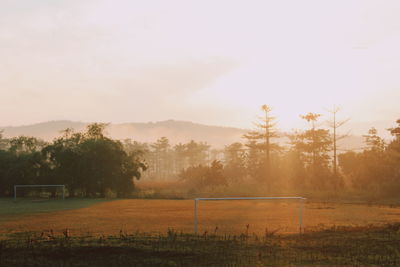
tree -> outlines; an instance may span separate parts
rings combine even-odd
[[[1,194],[6,195],[12,194],[14,184],[39,184],[46,176],[47,163],[44,157],[42,157],[40,150],[45,143],[46,142],[33,137],[20,136],[10,139],[7,144],[8,150],[1,150],[0,161],[0,179],[2,190]]]
[[[397,126],[392,128],[388,129],[393,137],[394,137],[387,146],[386,153],[388,154],[387,157],[389,162],[388,163],[390,167],[392,175],[391,174],[391,179],[390,183],[388,187],[389,190],[388,190],[391,195],[397,195],[400,189],[400,119],[396,120]]]
[[[150,177],[149,166],[150,161],[151,163],[151,154],[150,147],[148,143],[142,143],[128,138],[122,141],[123,147],[125,152],[129,155],[134,155],[135,159],[135,161],[140,162],[141,162],[146,165],[146,172],[141,173],[143,178],[147,178]]]
[[[140,179],[140,170],[147,168],[144,164],[135,160],[134,155],[128,155],[124,150],[121,142],[112,140],[107,138],[97,139],[86,139],[80,146],[81,168],[82,173],[85,174],[85,179],[83,187],[87,195],[94,196],[99,192],[101,197],[105,197],[106,193],[109,191],[115,192],[118,197],[129,195],[132,191],[134,189],[133,178]]]
[[[136,156],[140,158],[143,162],[147,161],[148,154],[150,153],[150,149],[148,144],[146,143],[142,143],[128,139],[124,139],[122,143],[125,151],[126,153],[131,154],[131,153],[136,154]]]
[[[227,186],[227,179],[224,173],[224,167],[220,161],[213,161],[210,166],[205,166],[201,165],[195,166],[191,166],[181,172],[179,176],[184,184],[189,187],[191,192],[202,191],[202,190],[213,189],[219,186]]]
[[[326,186],[326,179],[324,180],[320,177],[325,177],[329,176],[328,167],[328,161],[329,159],[328,152],[331,146],[331,141],[329,131],[324,129],[316,129],[315,123],[316,123],[321,114],[309,113],[300,117],[311,123],[311,129],[302,132],[298,132],[290,136],[291,142],[294,150],[298,151],[308,171],[311,181],[310,186],[318,188],[322,188]]]
[[[307,182],[308,182],[307,178],[306,166],[305,166],[302,153],[294,148],[284,153],[281,159],[282,162],[280,170],[281,175],[282,179],[283,177],[281,186],[284,188],[291,189],[295,193],[299,193],[304,191],[307,187]],[[286,180],[286,184],[282,182]]]
[[[6,150],[8,145],[8,140],[3,137],[3,132],[5,131],[1,130],[0,131],[0,150]]]
[[[86,138],[85,134],[81,133],[76,133],[71,129],[65,129],[61,137],[57,138],[50,144],[42,149],[42,153],[47,160],[51,170],[52,176],[56,178],[58,183],[65,184],[71,197],[75,196],[78,190],[84,195],[83,190],[83,184],[86,178],[82,170],[84,163],[82,162],[81,145]]]
[[[333,149],[333,162],[332,160],[333,166],[333,173],[334,177],[337,177],[337,141],[343,139],[349,135],[345,134],[347,135],[338,135],[337,132],[338,129],[350,120],[350,119],[341,120],[337,120],[337,114],[340,110],[341,109],[335,106],[334,106],[332,110],[328,110],[332,115],[333,117],[331,121],[328,121],[328,125],[333,131],[332,137]]]
[[[227,179],[224,174],[224,168],[223,164],[219,161],[218,160],[214,160],[211,164],[208,175],[208,181],[209,185],[213,187],[218,186],[226,186],[227,184]]]
[[[186,157],[188,158],[188,162],[189,166],[193,166],[201,164],[202,165],[206,165],[208,162],[208,154],[210,146],[205,143],[201,142],[196,142],[192,139],[189,143],[185,144],[186,149],[185,150]]]
[[[227,164],[242,164],[243,162],[245,151],[243,144],[239,143],[240,142],[236,142],[229,145],[225,146],[224,151],[224,156],[226,165]]]
[[[261,108],[264,113],[264,116],[259,118],[259,122],[255,123],[257,129],[249,132],[243,136],[247,141],[246,145],[251,149],[256,149],[261,151],[264,155],[264,170],[265,176],[264,181],[267,181],[271,179],[271,153],[279,150],[279,145],[271,140],[279,136],[275,128],[276,124],[275,122],[275,118],[270,115],[271,109],[268,105],[263,105]]]
[[[400,139],[400,119],[399,119],[395,122],[397,123],[397,127],[390,128],[388,129],[393,136],[394,136],[396,140]]]
[[[357,190],[373,196],[380,196],[387,193],[393,185],[391,181],[394,174],[391,167],[389,154],[387,153],[385,144],[382,138],[378,136],[378,133],[376,129],[372,127],[364,137],[365,139],[366,147],[361,153],[349,152],[339,155],[339,160],[340,166],[344,174],[351,180],[353,188]]]
[[[92,124],[87,127],[87,131],[83,133],[74,133],[70,130],[64,131],[64,135],[56,140],[51,144],[44,148],[42,152],[48,160],[53,171],[54,177],[58,177],[62,183],[66,185],[71,197],[80,192],[84,196],[99,196],[104,197],[109,191],[113,192],[118,196],[126,196],[130,194],[134,188],[133,178],[139,179],[142,171],[146,170],[146,166],[138,154],[134,152],[125,152],[122,142],[113,140],[105,136],[104,131],[106,125],[102,124]]]
[[[397,125],[396,127],[390,128],[388,129],[394,138],[390,143],[388,146],[388,149],[394,152],[395,152],[395,154],[394,156],[400,160],[400,119],[399,119],[396,121]]]
[[[108,126],[108,124],[104,123],[92,123],[87,126],[87,129],[85,135],[90,139],[104,139],[105,137],[105,130]]]
[[[167,175],[171,175],[172,163],[170,155],[169,157],[169,152],[170,146],[168,138],[164,137],[161,137],[153,144],[150,146],[153,148],[153,152],[155,156],[155,163],[156,177],[159,178],[165,179]]]
[[[308,140],[308,142],[304,143],[299,143],[300,146],[303,146],[304,150],[312,154],[312,166],[315,166],[317,158],[318,149],[317,140],[317,134],[315,128],[315,123],[321,115],[322,114],[318,114],[309,112],[309,113],[305,115],[301,115],[300,117],[304,119],[308,122],[311,123],[311,128],[310,130],[305,132],[306,133],[302,136],[304,140]]]
[[[369,129],[368,134],[363,136],[365,138],[365,142],[367,146],[367,150],[379,152],[383,152],[385,148],[385,142],[379,135],[378,137],[378,132],[376,128],[373,127]]]
[[[12,168],[14,164],[16,159],[16,155],[6,150],[0,150],[0,185],[1,183],[0,191],[0,195],[3,196],[10,196],[13,189],[14,181],[13,172]]]
[[[229,180],[236,182],[243,179],[245,177],[246,173],[245,158],[246,160],[246,152],[243,146],[243,144],[237,142],[230,145],[226,146],[225,147],[224,151],[225,165],[225,172],[229,178]]]
[[[40,151],[46,144],[46,142],[37,138],[33,137],[23,136],[18,136],[20,137],[11,138],[9,141],[9,150],[16,154],[27,153],[31,153]]]
[[[174,163],[175,169],[175,173],[179,173],[180,172],[186,168],[186,147],[184,144],[180,143],[179,143],[175,145],[173,149],[174,149],[174,157],[175,165]]]
[[[378,131],[373,127],[369,129],[368,134],[364,135],[364,141],[366,145],[363,151],[358,153],[354,152],[349,152],[339,155],[339,164],[343,173],[351,180],[353,189],[373,197],[393,197],[397,196],[400,188],[400,120],[396,120],[398,126],[388,129],[394,137],[388,144],[378,135]]]

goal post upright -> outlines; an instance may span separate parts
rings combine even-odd
[[[14,185],[14,201],[16,201],[17,195],[17,188],[20,187],[26,187],[30,188],[39,187],[61,187],[62,189],[62,198],[64,201],[65,197],[65,185]]]
[[[301,198],[300,200],[299,215],[299,232],[302,233],[303,231],[303,218],[304,208],[304,204],[305,198]]]
[[[302,233],[303,227],[304,200],[305,202],[306,198],[303,197],[227,197],[223,198],[195,198],[194,201],[194,233],[197,234],[198,232],[198,211],[197,213],[198,205],[197,201],[211,201],[232,200],[299,200],[299,227],[300,233]]]

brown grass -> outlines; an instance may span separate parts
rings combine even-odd
[[[118,234],[122,228],[123,232],[132,233],[136,231],[147,232],[166,232],[170,227],[176,231],[193,232],[193,200],[117,200],[102,203],[79,209],[21,216],[0,223],[0,233],[9,233],[31,231],[39,232],[45,230],[52,229],[61,234],[67,227],[72,235],[99,234]],[[220,201],[216,202],[199,202],[199,233],[214,233],[218,225],[218,234],[227,233],[246,233],[248,224],[248,233],[264,233],[267,228],[269,232],[276,230],[280,233],[292,233],[298,231],[298,203],[286,201],[277,202],[264,201]],[[322,226],[343,225],[362,225],[400,222],[400,207],[394,207],[370,205],[321,203],[307,203],[304,215],[304,224],[308,230]]]

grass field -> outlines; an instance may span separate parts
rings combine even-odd
[[[76,235],[95,234],[117,234],[121,230],[128,233],[132,233],[136,231],[154,233],[165,232],[169,229],[173,229],[178,232],[193,233],[193,200],[151,200],[131,199],[108,201],[85,199],[72,200],[54,200],[41,202],[21,201],[15,203],[9,200],[0,200],[0,232],[3,236],[11,233],[32,231],[37,232],[51,229],[55,232],[60,233],[67,228]],[[262,234],[266,231],[276,231],[280,233],[298,233],[298,203],[291,201],[212,201],[199,203],[199,232],[236,234],[244,232]],[[375,225],[400,222],[400,207],[352,204],[318,203],[306,203],[303,220],[306,231],[333,226],[363,226],[373,224]]]
[[[400,266],[400,207],[353,204],[307,203],[305,207],[304,220],[306,232],[298,235],[298,204],[293,202],[237,201],[201,202],[199,206],[200,230],[198,235],[193,235],[193,200],[119,200],[109,201],[85,199],[38,201],[21,200],[15,203],[10,200],[0,200],[0,232],[2,237],[0,241],[0,266],[261,266]]]
[[[97,203],[106,202],[102,199],[78,199],[56,200],[20,200],[14,201],[10,199],[6,199],[2,198],[4,199],[0,199],[0,220],[4,221],[12,217],[17,216],[39,213],[45,213],[53,211],[76,209],[87,207]]]

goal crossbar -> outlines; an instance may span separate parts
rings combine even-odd
[[[14,185],[14,201],[16,201],[17,193],[17,188],[20,187],[32,187],[30,188],[35,187],[62,187],[62,198],[64,201],[65,197],[65,185],[56,185],[52,184],[54,185]]]
[[[197,210],[198,206],[198,201],[214,201],[233,200],[299,200],[300,203],[299,208],[299,229],[301,234],[303,227],[302,218],[303,220],[304,201],[307,199],[303,197],[226,197],[224,198],[195,198],[194,201],[194,231],[196,235],[198,232],[198,214]]]

